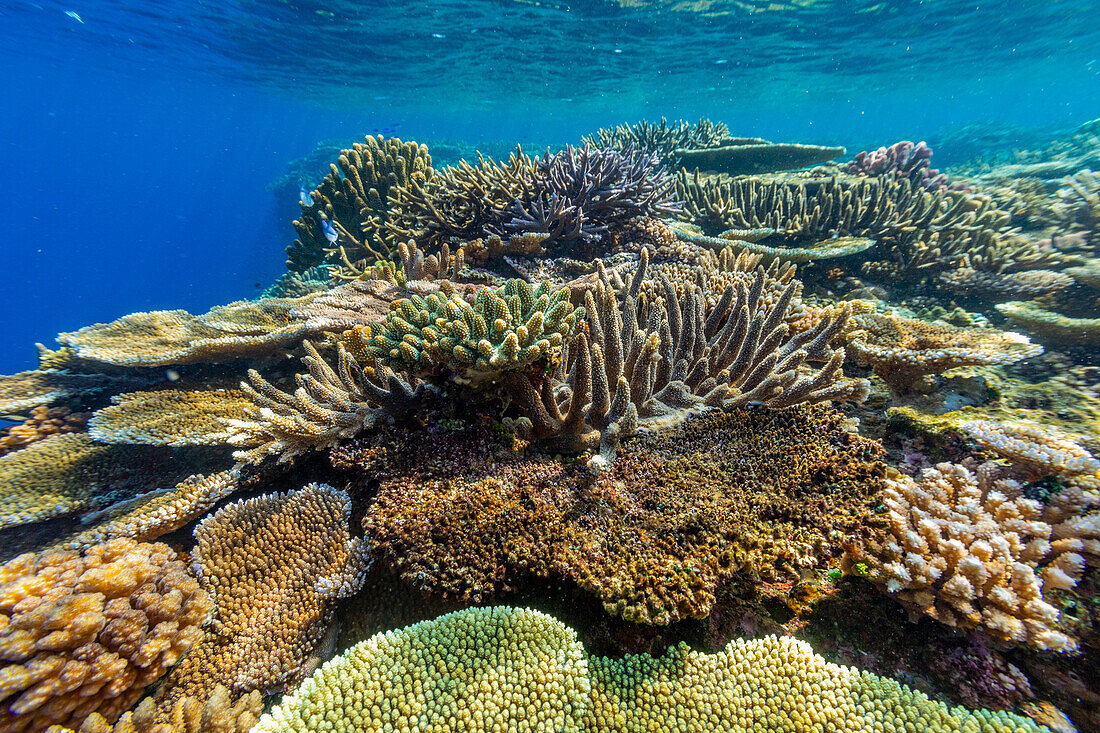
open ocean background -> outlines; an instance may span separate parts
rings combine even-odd
[[[266,187],[321,140],[341,140],[346,147],[374,130],[427,143],[444,139],[572,144],[601,126],[661,117],[724,120],[734,135],[848,146],[850,153],[902,139],[955,139],[955,147],[940,147],[933,165],[964,159],[953,133],[971,122],[1006,131],[1020,147],[1100,115],[1100,8],[1095,0],[1032,2],[848,2],[843,1],[650,3],[574,2],[275,2],[169,0],[155,3],[70,0],[66,3],[1,0],[0,5],[0,172],[0,241],[6,313],[0,320],[0,374],[34,367],[34,341],[53,345],[54,334],[140,310],[183,308],[198,313],[213,305],[254,296],[284,270],[284,248],[293,238],[294,200],[279,202]]]

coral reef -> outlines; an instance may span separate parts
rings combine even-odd
[[[145,544],[119,538],[84,550],[21,555],[0,567],[0,661],[0,726],[6,731],[41,731],[53,724],[76,727],[93,712],[112,722],[139,699],[144,687],[156,681],[203,636],[200,628],[212,611],[212,602],[174,552],[164,544]]]
[[[797,577],[800,569],[824,566],[840,554],[840,538],[872,531],[863,524],[882,470],[874,445],[846,432],[842,417],[820,406],[781,410],[715,411],[662,432],[643,435],[623,445],[609,471],[596,473],[573,461],[510,451],[483,429],[468,424],[461,435],[436,427],[409,433],[393,430],[337,450],[332,459],[339,468],[360,472],[381,484],[363,520],[364,531],[383,562],[396,568],[407,582],[426,591],[475,601],[522,588],[531,576],[571,581],[599,597],[608,612],[639,623],[662,624],[710,614],[718,586],[738,571],[770,579]]]
[[[265,495],[227,505],[201,523],[195,531],[194,561],[202,584],[216,601],[216,612],[204,638],[171,674],[156,695],[157,717],[166,717],[182,695],[207,700],[219,682],[227,684],[234,699],[254,691],[289,690],[312,672],[330,651],[334,638],[331,626],[334,600],[357,593],[369,564],[362,538],[351,538],[347,529],[352,505],[346,492],[313,483],[298,491]]]
[[[223,442],[214,436],[224,430],[224,419],[242,416],[253,403],[241,392],[233,390],[201,391],[164,390],[151,392],[132,392],[112,397],[111,406],[97,410],[89,425],[89,435],[99,442],[175,446],[198,445],[216,445]]]
[[[1076,642],[1057,628],[1059,612],[1044,596],[1044,589],[1072,587],[1080,576],[1085,559],[1052,536],[1052,527],[1044,521],[1041,503],[1019,496],[1019,484],[996,480],[986,467],[979,468],[976,475],[961,465],[943,464],[923,471],[918,482],[904,475],[889,479],[885,497],[887,526],[892,539],[871,552],[881,561],[869,574],[910,607],[951,626],[978,627],[996,637],[1060,652],[1075,649]],[[1048,567],[1039,573],[1040,562]]]
[[[134,313],[107,324],[95,324],[71,333],[62,333],[57,338],[62,345],[73,348],[78,358],[115,366],[144,367],[216,362],[268,354],[299,341],[311,330],[306,323],[291,318],[291,310],[309,301],[305,299],[270,298],[257,301],[242,301],[212,308],[209,312],[196,316],[180,310]]]
[[[1071,437],[1050,426],[1018,421],[999,422],[987,420],[972,420],[963,424],[963,430],[981,446],[1016,464],[1028,467],[1038,478],[1051,475],[1068,475],[1094,473],[1100,470],[1100,460],[1095,459],[1090,452],[1073,441]]]
[[[792,143],[776,143],[760,140],[721,140],[722,145],[697,149],[678,148],[674,152],[679,159],[679,165],[686,169],[734,176],[749,175],[796,169],[823,163],[845,154],[846,148]]]
[[[35,407],[55,405],[62,402],[77,401],[94,394],[116,392],[131,388],[141,383],[142,379],[111,375],[74,373],[42,369],[22,372],[12,375],[0,376],[0,416],[7,418],[14,417],[25,418]]]
[[[928,191],[934,191],[950,187],[946,174],[930,167],[930,160],[934,151],[923,141],[915,144],[909,141],[900,141],[888,147],[881,147],[872,152],[862,151],[845,167],[848,173],[866,176],[883,176],[896,181],[908,180]]]
[[[1033,333],[1040,339],[1051,344],[1066,344],[1093,345],[1100,344],[1100,318],[1075,318],[1046,309],[1038,303],[1030,301],[1014,301],[999,304],[995,307],[1011,321]]]
[[[203,700],[185,695],[177,699],[162,721],[158,721],[156,706],[152,698],[145,698],[133,712],[127,712],[112,726],[100,715],[92,713],[74,733],[248,733],[258,722],[262,709],[262,697],[259,692],[253,691],[232,702],[229,690],[223,685],[217,685],[207,699]],[[46,733],[66,733],[69,729],[52,728]]]
[[[1022,335],[993,329],[961,328],[883,314],[868,313],[856,317],[847,341],[856,359],[871,366],[877,375],[884,379],[895,394],[901,395],[920,388],[929,375],[964,366],[1008,364],[1041,354],[1043,349]]]
[[[327,290],[334,271],[333,266],[318,265],[299,272],[290,272],[284,273],[270,286],[262,291],[259,298],[299,298]]]
[[[391,195],[397,189],[426,183],[434,175],[427,147],[395,138],[386,139],[379,135],[366,137],[364,142],[341,151],[339,159],[317,189],[310,193],[310,203],[302,201],[302,216],[293,223],[298,237],[287,250],[289,270],[301,272],[322,264],[351,266],[356,261],[390,260],[393,250],[385,234]]]
[[[970,267],[960,267],[938,275],[937,281],[949,289],[960,294],[972,295],[976,294],[999,299],[1035,298],[1044,295],[1060,292],[1073,285],[1074,279],[1071,273],[1037,269],[1006,273],[998,272],[980,271]]]
[[[630,125],[619,125],[614,128],[601,128],[592,136],[585,138],[585,143],[600,148],[611,148],[623,153],[634,149],[657,155],[662,164],[671,169],[679,169],[680,161],[677,149],[703,149],[718,146],[730,138],[728,129],[724,123],[714,123],[706,119],[701,119],[695,124],[680,121],[670,124],[663,117],[658,124],[644,120]],[[753,138],[752,142],[764,142]]]
[[[85,431],[90,414],[75,412],[63,406],[49,408],[39,405],[31,410],[29,418],[21,424],[11,426],[0,431],[0,457],[45,440],[55,435]]]
[[[1040,727],[1017,715],[949,708],[895,682],[823,661],[806,643],[776,636],[733,642],[717,655],[700,654],[681,644],[663,656],[633,655],[620,659],[588,656],[570,628],[535,610],[501,607],[460,611],[364,641],[318,671],[302,688],[261,719],[256,733],[289,733],[319,730],[374,729],[409,731],[431,728],[491,730],[523,724],[523,730],[599,731],[706,730],[766,731],[811,728],[841,731],[894,730],[1038,732]]]

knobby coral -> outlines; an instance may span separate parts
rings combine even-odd
[[[249,733],[258,721],[262,709],[263,697],[256,691],[242,696],[234,702],[228,689],[219,683],[208,698],[204,700],[185,695],[176,700],[167,714],[158,718],[156,705],[153,698],[146,698],[131,712],[125,712],[113,726],[97,713],[89,716],[74,733]],[[69,729],[50,728],[46,733],[70,733]]]
[[[162,544],[142,544],[123,538],[78,551],[60,551],[21,555],[0,568],[0,692],[0,728],[6,731],[41,731],[53,723],[77,728],[88,715],[97,712],[111,722],[136,702],[146,686],[158,680],[202,635],[201,627],[214,606],[173,550]]]
[[[325,485],[312,484],[299,491],[265,495],[227,505],[201,523],[195,531],[194,563],[203,585],[215,599],[218,609],[202,642],[173,671],[157,695],[158,715],[166,715],[176,700],[185,695],[207,700],[217,683],[226,683],[235,697],[254,691],[288,690],[313,671],[331,649],[333,602],[359,590],[369,563],[362,539],[350,537],[348,527],[351,505],[348,494]]]
[[[706,730],[766,731],[814,729],[849,732],[906,730],[1038,733],[1040,727],[1016,715],[950,708],[893,681],[825,662],[804,642],[772,636],[750,641],[735,641],[715,655],[692,652],[683,643],[659,658],[639,654],[617,659],[587,656],[574,631],[536,610],[498,607],[460,611],[368,639],[325,666],[258,723],[256,733],[384,729],[402,732],[430,729],[485,731],[500,729],[578,733],[603,731]]]

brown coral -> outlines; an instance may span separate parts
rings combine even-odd
[[[868,313],[854,318],[854,327],[847,339],[857,360],[870,365],[878,376],[882,377],[896,394],[903,394],[916,388],[929,375],[964,366],[1009,364],[1043,353],[1043,348],[1020,334],[992,329],[962,328],[905,318],[894,315]]]
[[[599,597],[608,612],[642,623],[662,624],[710,613],[718,584],[740,569],[766,577],[797,576],[799,568],[823,565],[839,553],[839,538],[864,531],[859,521],[879,483],[881,468],[873,445],[845,431],[841,417],[822,407],[800,407],[782,411],[756,410],[708,413],[662,433],[645,435],[623,445],[610,471],[595,474],[576,462],[506,451],[484,430],[467,428],[462,436],[434,426],[423,432],[388,432],[360,444],[335,450],[336,466],[362,472],[382,482],[377,498],[363,519],[365,533],[385,561],[393,565],[410,584],[428,591],[477,600],[520,587],[530,575],[573,582]]]
[[[312,484],[299,491],[266,495],[230,504],[202,522],[194,532],[198,544],[194,554],[202,583],[216,600],[217,612],[205,638],[171,674],[157,696],[158,718],[165,716],[177,699],[187,695],[206,700],[217,682],[226,682],[235,698],[252,691],[289,690],[310,673],[326,655],[334,638],[330,630],[335,600],[353,594],[361,585],[369,562],[362,539],[351,539],[347,526],[352,504],[346,493],[324,485]]]
[[[75,727],[93,712],[111,721],[134,704],[146,687],[166,672],[202,635],[200,629],[214,605],[172,550],[162,544],[144,544],[120,538],[85,550],[21,555],[0,568],[0,659],[4,663],[0,671],[0,728],[13,732],[43,730],[53,723]]]
[[[74,412],[63,406],[48,408],[43,405],[33,409],[28,419],[23,423],[5,428],[0,433],[0,456],[23,449],[30,445],[45,440],[54,435],[85,431],[90,413]]]
[[[89,716],[75,733],[248,733],[257,723],[261,712],[263,699],[259,692],[254,691],[240,697],[234,702],[228,689],[219,683],[206,700],[185,695],[176,700],[166,714],[158,718],[156,705],[152,697],[144,699],[133,712],[127,712],[112,726],[102,716],[95,714]],[[51,729],[46,733],[69,733],[68,729]]]

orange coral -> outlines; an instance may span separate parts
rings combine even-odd
[[[54,435],[66,433],[81,432],[85,430],[90,413],[75,413],[63,406],[49,408],[43,405],[33,409],[29,418],[23,423],[6,428],[0,432],[0,456],[22,449],[34,443],[42,441]]]
[[[13,732],[43,730],[52,724],[76,726],[95,711],[110,721],[135,704],[145,687],[160,678],[202,635],[200,628],[214,606],[173,550],[162,544],[146,544],[120,538],[84,550],[21,555],[0,568],[0,729]]]
[[[112,726],[101,715],[93,714],[87,718],[75,733],[247,733],[258,721],[262,708],[262,697],[257,691],[246,695],[233,702],[229,690],[223,685],[217,685],[208,699],[202,700],[185,695],[174,702],[163,721],[158,721],[155,704],[152,698],[147,698],[132,712],[127,712]],[[74,733],[69,728],[53,727],[46,733]]]

